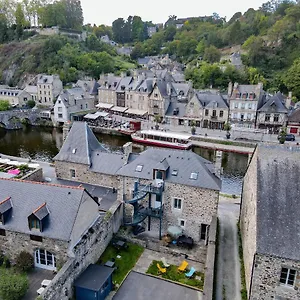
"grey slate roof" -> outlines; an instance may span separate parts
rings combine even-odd
[[[226,102],[220,94],[217,94],[209,92],[196,92],[196,96],[200,103],[206,108],[222,108],[227,109],[228,107]]]
[[[75,280],[74,285],[74,287],[78,287],[94,291],[99,291],[109,277],[110,277],[114,270],[114,268],[113,268],[108,267],[100,265],[92,264],[88,266],[88,268]]]
[[[153,174],[152,172],[154,167],[161,164],[164,162],[162,167],[165,169],[168,163],[169,166],[165,180],[168,182],[181,184],[216,190],[220,190],[221,186],[221,180],[212,173],[212,163],[190,151],[176,150],[153,148],[148,148],[147,150],[141,153],[130,163],[122,167],[117,173],[119,175],[144,179],[153,179]],[[195,180],[189,178],[192,172],[198,173],[198,178]],[[135,172],[137,165],[143,165],[143,168],[141,172]],[[173,169],[178,170],[178,176],[172,176],[171,174]]]
[[[46,84],[53,83],[54,79],[53,75],[49,75],[42,74],[38,75],[38,77],[37,84],[41,84],[48,83]]]
[[[43,220],[48,214],[49,216],[49,211],[47,207],[47,204],[45,203],[42,205],[33,212],[33,213],[39,220]]]
[[[54,160],[71,162],[89,165],[91,165],[91,159],[92,151],[97,150],[106,152],[107,150],[100,144],[90,128],[89,128],[85,122],[74,122],[68,135],[62,147],[59,152],[54,158]]]
[[[128,90],[129,87],[133,80],[133,77],[129,76],[122,78],[119,83],[117,87],[116,92],[122,92],[126,90]]]
[[[173,88],[177,95],[178,97],[178,95],[182,95],[183,97],[187,97],[189,92],[190,92],[191,88],[191,86],[187,83],[172,83]]]
[[[258,109],[259,112],[282,113],[286,113],[287,115],[288,111],[287,108],[286,108],[284,103],[284,99],[283,95],[279,92],[274,95],[275,96],[270,97],[267,101],[262,107]]]
[[[289,117],[288,118],[288,122],[296,123],[300,123],[300,108],[297,109],[291,113]]]
[[[257,192],[257,252],[300,261],[300,220],[299,216],[300,206],[300,186],[299,182],[300,174],[300,148],[281,145],[265,145],[260,144],[257,148],[257,179],[258,183]]]
[[[104,174],[115,175],[118,170],[124,165],[123,156],[121,153],[113,153],[109,152],[105,153],[101,151],[93,151],[91,158],[92,164],[90,170],[94,172],[102,173]]]
[[[93,86],[90,92],[91,95],[98,95],[98,89],[100,86],[100,84],[96,81],[95,81]]]
[[[137,62],[139,63],[137,64],[144,65],[145,65],[149,63],[151,59],[150,57],[146,57],[142,58],[138,58]]]
[[[12,207],[12,215],[3,226],[0,223],[0,228],[27,234],[32,234],[28,226],[28,218],[35,210],[46,202],[50,213],[48,217],[47,227],[41,232],[34,232],[35,235],[56,239],[68,241],[70,240],[75,222],[77,217],[77,214],[85,193],[86,193],[83,188],[76,187],[70,187],[41,183],[30,181],[25,181],[10,179],[0,179],[0,192],[1,198],[11,197]]]
[[[186,104],[185,103],[175,102],[170,102],[169,106],[166,113],[167,116],[182,117],[185,115],[186,108]],[[173,115],[174,109],[175,109],[178,108],[179,110],[177,115]]]
[[[165,81],[161,80],[157,80],[156,83],[157,86],[163,98],[164,97],[168,97],[167,83]]]
[[[0,203],[0,213],[2,214],[9,210],[11,207],[12,209],[12,205],[11,198],[9,197],[5,198],[7,199],[2,199],[0,198],[2,201]]]

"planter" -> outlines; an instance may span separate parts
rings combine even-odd
[[[159,129],[159,125],[157,123],[155,126],[156,131],[157,130]]]

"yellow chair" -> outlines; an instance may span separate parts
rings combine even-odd
[[[166,273],[166,268],[162,268],[159,263],[157,263],[157,267],[159,271],[159,272],[163,274],[164,273]]]
[[[184,260],[178,268],[178,271],[183,271],[181,272],[185,271],[188,265],[188,262]]]

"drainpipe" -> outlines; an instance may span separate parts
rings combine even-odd
[[[252,286],[253,276],[255,264],[256,252],[253,257],[252,268],[251,273],[251,277],[249,289],[249,293],[248,300],[252,299],[251,298],[251,294]]]

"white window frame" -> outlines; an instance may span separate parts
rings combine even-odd
[[[72,178],[76,178],[76,171],[75,169],[70,169],[70,177]],[[73,172],[74,170],[74,174],[75,176],[73,176]]]
[[[175,197],[173,197],[172,202],[172,208],[177,211],[182,211],[183,203],[183,198]],[[180,200],[180,208],[178,208],[178,200]],[[176,203],[176,208],[175,205],[175,201]]]
[[[284,283],[280,281],[280,284],[288,287],[294,287],[295,285],[296,280],[297,276],[297,270],[292,268],[286,267],[282,267],[281,269],[280,276],[280,280],[281,280],[283,269],[287,269],[287,275],[286,273],[285,283]],[[292,285],[288,283],[289,278],[290,274],[291,269],[292,270],[295,271],[295,275],[294,278],[293,283]]]
[[[56,271],[57,270],[56,265],[56,258],[54,254],[44,249],[36,249],[34,255],[34,261],[35,267],[36,267],[44,269]],[[44,261],[46,263],[42,263],[41,255],[41,251],[43,253]]]
[[[186,224],[186,220],[184,219],[180,219],[182,218],[178,219],[178,226],[184,229],[185,229]],[[181,222],[184,222],[184,225],[181,224]]]

